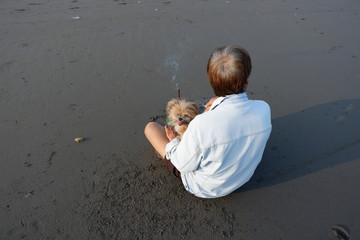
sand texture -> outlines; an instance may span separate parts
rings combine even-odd
[[[343,227],[350,233],[350,239],[360,239],[360,44],[360,2],[356,0],[268,0],[220,0],[149,1],[115,0],[0,0],[0,239],[251,239],[336,239],[334,233]],[[265,100],[271,105],[273,130],[261,163],[252,178],[246,185],[224,198],[210,200],[197,198],[184,191],[180,182],[168,171],[144,137],[143,130],[148,121],[162,118],[167,101],[177,96],[177,86],[188,100],[203,102],[213,96],[206,74],[206,64],[212,49],[227,44],[239,44],[248,49],[253,59],[253,70],[247,91],[249,98]],[[84,138],[83,142],[75,142],[74,138]]]

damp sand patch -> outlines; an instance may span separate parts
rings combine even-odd
[[[90,236],[99,239],[175,239],[183,239],[200,234],[204,238],[214,239],[233,236],[234,232],[235,215],[225,207],[231,196],[218,199],[201,199],[193,196],[185,191],[181,182],[172,175],[160,159],[153,157],[148,165],[143,168],[133,165],[128,165],[117,168],[104,174],[95,188],[95,196],[90,198],[83,211],[88,222],[88,229]]]

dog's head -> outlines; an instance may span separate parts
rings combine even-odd
[[[188,125],[195,117],[195,116],[199,114],[200,110],[199,106],[196,103],[192,102],[188,102],[182,99],[173,99],[168,102],[166,110],[167,112],[168,117],[173,126],[179,126]]]

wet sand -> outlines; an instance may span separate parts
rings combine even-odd
[[[335,239],[331,231],[332,225],[343,225],[350,231],[351,239],[360,239],[360,190],[360,132],[359,128],[360,116],[360,3],[354,0],[338,1],[259,1],[157,1],[89,0],[57,1],[53,0],[17,1],[3,0],[0,4],[0,124],[0,239],[291,239]],[[273,131],[262,161],[254,176],[246,185],[224,198],[209,200],[193,197],[182,189],[181,183],[170,174],[147,142],[143,134],[143,127],[152,117],[164,114],[165,105],[169,99],[177,96],[176,85],[180,86],[183,98],[201,102],[213,96],[206,77],[205,68],[209,55],[215,48],[230,43],[242,45],[249,50],[253,60],[253,69],[248,90],[249,98],[266,100],[272,108]],[[85,138],[84,142],[76,144],[73,140],[77,137]]]

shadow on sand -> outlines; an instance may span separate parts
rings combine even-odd
[[[273,129],[261,162],[250,181],[235,192],[243,192],[277,184],[301,177],[328,167],[360,158],[360,99],[347,99],[323,104],[306,109],[302,111],[273,120]]]

